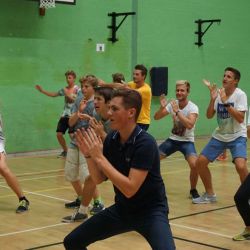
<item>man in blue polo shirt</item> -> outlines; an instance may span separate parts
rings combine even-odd
[[[78,130],[77,135],[77,141],[79,148],[84,155],[88,162],[89,171],[95,184],[99,184],[108,179],[113,183],[115,194],[115,203],[109,207],[87,220],[64,238],[64,245],[67,250],[87,249],[86,247],[96,241],[105,239],[115,235],[131,231],[135,231],[141,234],[148,242],[152,249],[163,250],[174,250],[175,246],[168,220],[168,207],[164,184],[160,172],[160,160],[157,145],[153,137],[136,125],[137,118],[140,112],[141,104],[141,97],[138,91],[122,89],[115,92],[111,101],[109,111],[111,128],[115,131],[108,134],[104,142],[102,151],[101,139],[94,133],[93,129],[89,129],[83,133]]]

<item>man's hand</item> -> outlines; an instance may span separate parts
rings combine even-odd
[[[82,113],[78,111],[77,113],[78,119],[83,120],[90,120],[91,118],[92,117],[87,114]]]
[[[168,104],[167,99],[166,99],[164,94],[162,94],[162,96],[161,94],[159,98],[161,107],[163,110],[167,105]]]
[[[39,85],[35,85],[35,88],[40,92],[42,92],[42,87]]]
[[[83,99],[80,103],[79,108],[79,112],[83,112],[84,108],[85,109],[87,105],[87,100]]]
[[[215,83],[211,84],[210,81],[209,81],[205,79],[203,79],[203,83],[207,86],[210,92],[210,95],[211,99],[215,100],[217,98],[218,94],[218,92],[217,87]]]
[[[98,122],[95,118],[92,117],[89,121],[89,124],[92,129],[93,127],[93,129],[98,136],[102,137],[104,131],[104,127],[101,121]]]
[[[225,90],[226,89],[223,88],[219,89],[219,93],[222,103],[226,103],[226,102],[228,98],[226,95]]]
[[[77,129],[77,131],[75,133],[76,142],[78,147],[84,156],[89,156],[89,151],[87,146],[86,146],[83,134],[85,130],[83,129],[79,130],[81,129]]]
[[[177,102],[175,101],[177,100],[172,100],[170,103],[172,107],[173,112],[176,113],[179,111],[179,107]]]
[[[84,154],[90,156],[95,159],[102,155],[103,146],[101,138],[95,134],[94,130],[91,128],[86,129],[88,130],[82,131],[82,136],[77,133],[77,142],[79,143],[79,147],[81,151]]]

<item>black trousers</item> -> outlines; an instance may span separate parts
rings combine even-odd
[[[250,173],[241,185],[235,195],[234,198],[236,205],[237,208],[246,226],[250,226]]]

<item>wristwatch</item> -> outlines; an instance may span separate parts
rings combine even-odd
[[[176,117],[180,111],[179,109],[175,114],[176,114]]]

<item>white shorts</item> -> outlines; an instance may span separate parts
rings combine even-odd
[[[65,179],[70,182],[74,182],[79,180],[83,183],[85,179],[89,174],[88,167],[85,158],[78,148],[68,148],[68,150],[65,165]]]

